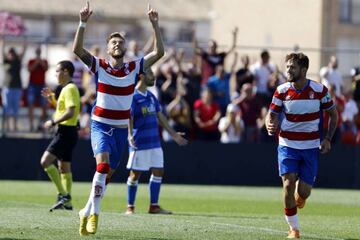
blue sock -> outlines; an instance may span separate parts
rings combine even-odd
[[[160,194],[160,190],[162,179],[162,177],[158,177],[151,175],[149,184],[150,198],[151,205],[155,205],[158,204],[159,194]]]
[[[134,206],[134,204],[136,196],[138,184],[138,181],[132,181],[129,179],[127,180],[128,192],[128,205],[130,206]]]

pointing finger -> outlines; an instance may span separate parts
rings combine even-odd
[[[87,1],[86,6],[87,9],[89,9],[89,1]]]

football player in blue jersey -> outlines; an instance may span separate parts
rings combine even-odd
[[[128,189],[128,205],[126,214],[130,214],[134,213],[135,205],[135,200],[139,178],[143,171],[151,171],[151,175],[149,183],[150,205],[148,212],[154,214],[171,214],[171,212],[161,208],[158,203],[159,196],[162,179],[164,172],[164,162],[163,153],[160,142],[159,125],[169,132],[174,141],[180,146],[185,145],[189,142],[182,137],[182,133],[175,132],[169,125],[167,119],[163,114],[158,99],[146,88],[154,86],[155,78],[153,73],[149,67],[141,77],[136,87],[131,108],[131,116],[128,139],[129,141],[129,157],[127,167],[131,171],[127,181]]]

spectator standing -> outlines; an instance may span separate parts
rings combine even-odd
[[[27,98],[29,118],[30,131],[34,131],[34,123],[33,125],[34,116],[33,111],[36,100],[40,104],[42,111],[41,120],[40,118],[40,123],[46,119],[47,115],[46,110],[47,112],[47,103],[44,98],[43,99],[41,95],[41,91],[45,86],[45,75],[48,68],[48,63],[46,59],[41,59],[41,48],[40,46],[35,49],[35,58],[29,60],[28,64],[29,78],[29,85],[27,91]],[[39,123],[39,127],[41,126]]]
[[[209,89],[213,92],[214,96],[214,101],[220,105],[221,113],[223,117],[225,115],[227,106],[230,102],[230,80],[232,75],[235,75],[235,68],[237,60],[237,55],[235,52],[235,56],[234,61],[231,68],[231,72],[230,73],[226,72],[223,65],[220,65],[216,66],[216,70],[215,75],[211,76],[208,81],[207,85]]]
[[[271,74],[273,74],[276,70],[274,65],[270,63],[270,55],[268,51],[267,50],[263,50],[260,55],[261,59],[260,62],[258,62],[251,66],[251,71],[255,77],[256,93],[258,98],[261,102],[261,104],[266,106],[271,100],[271,95],[268,89],[268,84],[270,80]]]
[[[345,107],[343,113],[342,111],[343,128],[342,139],[342,143],[349,144],[354,144],[355,142],[355,137],[357,133],[357,130],[355,122],[355,118],[359,111],[358,107],[355,101],[353,100],[352,95],[353,95],[352,91],[349,91],[345,93]]]
[[[250,62],[249,57],[248,55],[245,55],[241,57],[242,66],[236,73],[236,85],[233,87],[236,88],[232,90],[232,93],[236,92],[238,96],[240,94],[241,88],[243,84],[248,83],[253,83],[255,78],[254,77],[254,76],[250,70],[249,67]]]
[[[22,62],[23,57],[26,50],[26,42],[23,42],[22,50],[19,54],[14,47],[10,47],[7,53],[5,53],[5,45],[4,40],[2,37],[0,40],[0,45],[1,51],[3,55],[3,61],[5,73],[3,86],[2,91],[2,102],[4,107],[3,120],[3,133],[10,129],[10,119],[13,123],[12,129],[16,131],[18,130],[17,125],[18,112],[19,110],[22,93],[22,82],[20,72],[21,72]]]
[[[338,69],[338,60],[336,56],[331,56],[329,61],[328,66],[322,67],[320,71],[321,83],[327,87],[328,89],[330,85],[336,86],[335,87],[336,91],[336,95],[340,98],[342,90],[341,92],[343,82],[341,73]]]
[[[232,52],[235,48],[236,47],[238,28],[235,28],[232,33],[233,37],[233,40],[232,45],[229,51],[227,52],[218,52],[217,48],[218,46],[216,41],[211,39],[208,43],[208,50],[206,51],[199,47],[194,35],[193,43],[195,52],[195,54],[201,56],[202,62],[202,85],[206,84],[210,76],[214,75],[215,74],[215,70],[218,65],[224,65],[224,61],[227,55]]]

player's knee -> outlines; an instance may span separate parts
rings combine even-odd
[[[153,169],[152,171],[152,175],[156,177],[163,177],[164,173],[164,170],[162,169]]]
[[[285,179],[283,183],[283,187],[285,192],[287,193],[291,193],[295,191],[296,181],[295,181],[292,179]]]
[[[300,187],[297,191],[300,197],[304,199],[307,199],[311,194],[311,189],[300,189]]]
[[[51,163],[48,159],[45,154],[44,154],[41,159],[40,161],[40,165],[41,165],[43,169],[44,167],[44,169],[50,166]]]
[[[141,172],[137,172],[131,171],[129,176],[128,179],[134,182],[139,180],[140,176],[141,176]]]
[[[69,166],[63,165],[64,164],[59,164],[59,168],[58,166],[59,171],[61,174],[68,173],[71,171]]]

